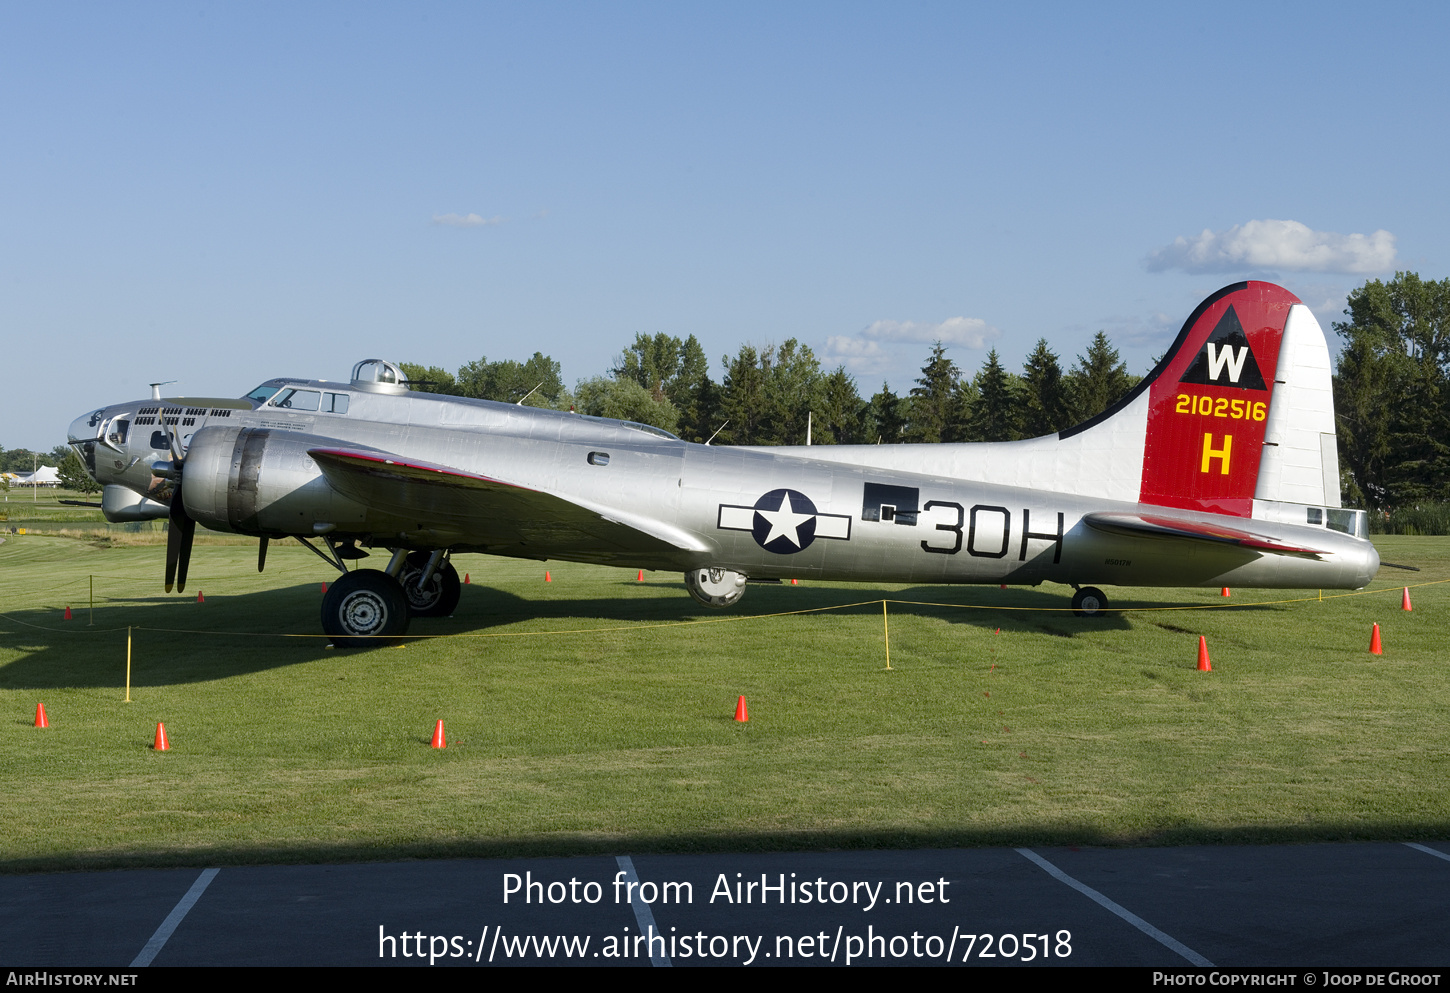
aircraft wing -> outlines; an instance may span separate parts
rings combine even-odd
[[[432,531],[441,542],[489,546],[490,551],[528,554],[531,546],[542,555],[560,542],[576,545],[584,537],[599,545],[601,561],[616,561],[620,551],[652,555],[713,550],[697,536],[663,522],[577,498],[569,498],[466,471],[378,451],[342,448],[318,448],[308,450],[330,484],[342,494],[376,511],[407,523],[400,530]]]
[[[1219,523],[1160,515],[1110,512],[1087,513],[1083,519],[1088,526],[1103,532],[1127,536],[1173,538],[1229,544],[1252,550],[1303,556],[1319,556],[1327,553],[1321,550],[1288,543],[1273,536]]]

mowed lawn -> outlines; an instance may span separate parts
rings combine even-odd
[[[679,576],[460,555],[455,564],[471,578],[454,618],[415,622],[405,643],[361,651],[333,650],[318,636],[324,564],[294,542],[274,544],[259,576],[254,545],[198,543],[186,594],[162,592],[163,545],[103,548],[77,539],[10,535],[0,549],[0,869],[546,853],[1027,843],[1122,844],[1449,836],[1450,538],[1381,538],[1382,558],[1423,568],[1417,573],[1384,568],[1367,594],[1291,591],[1108,589],[1115,607],[1137,608],[1090,621],[1071,616],[1066,586],[1019,589],[843,585],[753,586],[733,612],[706,611],[687,596]],[[1199,634],[1206,637],[1214,671],[1195,670]],[[131,702],[125,702],[127,627],[132,626]],[[150,748],[158,721],[166,724],[171,751]],[[1372,623],[1381,624],[1384,655],[1368,654]],[[891,669],[887,670],[881,600],[888,603]],[[738,696],[747,697],[749,722],[733,721]],[[44,703],[51,727],[33,728],[36,704]],[[449,747],[428,747],[441,718]],[[1403,585],[1410,584],[1414,611],[1400,610]]]

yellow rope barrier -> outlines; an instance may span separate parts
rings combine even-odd
[[[885,598],[762,614],[623,625],[577,629],[491,632],[468,632],[448,634],[358,635],[349,638],[407,639],[490,638],[600,634],[700,625],[734,623],[863,607],[881,603],[883,608],[883,627],[887,634],[887,650],[889,654],[889,632],[886,628],[886,603],[906,605],[977,610],[1011,611],[1037,613],[1064,613],[1073,611],[1072,607],[1028,607],[988,604],[967,604]],[[1397,586],[1314,597],[1301,597],[1243,603],[1219,603],[1145,607],[1106,608],[1103,612],[1120,614],[1177,611],[1240,609],[1264,606],[1275,606],[1395,592],[1405,587]],[[219,635],[231,637],[326,638],[331,636],[318,633],[223,631],[203,629],[182,629],[134,625],[126,630],[198,635]],[[25,621],[8,612],[0,611],[0,616],[30,628],[64,634],[100,634],[121,631],[121,627],[88,629],[45,626]],[[1450,578],[1410,584],[1409,589],[1450,583]]]

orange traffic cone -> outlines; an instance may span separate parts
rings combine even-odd
[[[431,747],[436,749],[447,748],[446,739],[444,727],[444,723],[440,718],[437,722],[433,735]]]
[[[1401,609],[1404,611],[1412,611],[1412,606],[1407,586],[1405,587],[1403,593]]]
[[[1000,584],[1000,588],[1002,589],[1006,589],[1007,588],[1007,584],[1003,583],[1004,584]]]
[[[1371,642],[1369,650],[1369,654],[1383,655],[1381,640],[1381,636],[1379,626],[1376,622],[1373,627]]]
[[[798,585],[798,579],[794,578],[793,577],[790,584],[794,586]]]
[[[325,581],[321,585],[321,593],[325,595],[328,591],[328,585]]]
[[[38,703],[35,718],[34,726],[38,728],[48,728],[48,721],[45,710],[42,703]]]
[[[745,696],[741,695],[738,700],[734,718],[735,722],[747,722],[749,718],[747,712],[746,700]]]
[[[638,570],[637,581],[642,583],[644,579],[642,569]]]
[[[550,572],[546,569],[545,578],[545,582],[548,583],[552,582]]]
[[[198,591],[196,603],[204,603],[204,597],[202,592]]]
[[[1206,672],[1213,671],[1206,646],[1206,641],[1204,636],[1200,636],[1198,650],[1198,655],[1197,670]]]
[[[64,620],[72,620],[72,615],[71,608],[67,605],[64,612]]]
[[[157,751],[162,751],[169,750],[169,744],[163,722],[158,724],[153,745],[153,749]]]
[[[471,584],[469,574],[465,572],[465,576],[463,582],[466,586],[467,585]]]
[[[1225,597],[1225,598],[1230,596],[1230,589],[1227,587],[1223,587],[1221,590],[1221,597]]]

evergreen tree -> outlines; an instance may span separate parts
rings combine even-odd
[[[904,441],[909,418],[909,401],[894,394],[887,383],[883,383],[882,390],[872,397],[865,411],[865,436],[863,440],[867,443],[896,444]]]
[[[974,414],[980,399],[978,385],[964,376],[954,386],[949,407],[948,422],[942,437],[942,441],[952,443],[977,442],[988,440],[979,432],[979,426],[973,420]]]
[[[854,378],[847,374],[844,367],[839,367],[826,377],[820,393],[820,406],[815,408],[813,444],[858,444],[865,440],[864,423],[868,406],[861,399]]]
[[[824,405],[825,378],[811,349],[792,338],[778,346],[768,345],[758,352],[746,344],[734,359],[724,357],[727,373],[721,385],[718,414],[731,422],[719,435],[723,443],[747,445],[801,445],[805,444],[808,413]]]
[[[1073,423],[1081,423],[1106,410],[1129,392],[1136,380],[1130,376],[1116,349],[1111,346],[1104,331],[1098,331],[1084,356],[1079,356],[1077,365],[1067,377],[1067,392]]]
[[[745,445],[760,444],[761,425],[769,416],[767,405],[767,368],[773,357],[773,347],[768,346],[764,355],[748,344],[743,344],[734,359],[727,355],[721,359],[727,370],[722,380],[717,411],[718,419],[723,425],[717,436],[719,443]]]
[[[1023,380],[1022,426],[1025,437],[1037,437],[1057,432],[1071,425],[1067,393],[1058,357],[1049,347],[1045,339],[1040,339],[1025,362]]]
[[[945,354],[946,348],[940,340],[933,344],[931,355],[911,393],[910,421],[907,428],[905,440],[912,442],[940,443],[949,432],[959,403],[956,388],[962,372]]]
[[[976,396],[969,415],[969,433],[975,439],[991,442],[1015,440],[1021,436],[1021,417],[1020,388],[1013,377],[1002,368],[995,348],[990,351],[982,368],[973,381]]]

